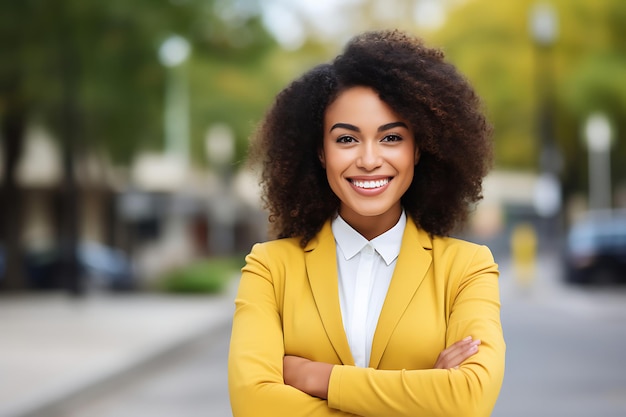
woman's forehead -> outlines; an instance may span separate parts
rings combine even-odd
[[[358,86],[349,88],[340,92],[335,99],[330,103],[325,112],[325,125],[337,123],[364,124],[368,125],[372,124],[381,125],[404,120],[386,103],[382,100],[377,92],[371,88],[362,86]]]

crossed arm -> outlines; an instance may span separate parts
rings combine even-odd
[[[326,363],[313,361],[301,357],[290,355],[286,355],[283,360],[283,376],[285,384],[292,386],[305,393],[312,396],[324,399],[328,398],[328,389],[330,377],[334,365]],[[467,359],[478,352],[479,345],[481,343],[479,339],[474,340],[470,335],[452,345],[441,352],[435,364],[433,369],[448,369],[457,368]]]

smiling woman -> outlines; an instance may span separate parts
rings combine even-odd
[[[233,417],[366,416],[489,416],[503,380],[505,345],[501,329],[497,266],[488,248],[447,236],[465,221],[470,205],[481,199],[481,183],[491,163],[490,130],[473,89],[438,50],[430,49],[418,39],[397,31],[380,31],[357,35],[333,62],[315,67],[281,92],[257,131],[251,157],[262,165],[261,182],[276,240],[255,245],[246,259],[236,300],[229,359],[229,385]]]

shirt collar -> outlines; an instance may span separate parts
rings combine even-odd
[[[337,244],[346,260],[353,258],[358,253],[369,243],[370,243],[383,259],[388,266],[398,257],[400,250],[402,238],[406,224],[406,215],[404,209],[397,223],[391,229],[369,242],[338,215],[332,221],[331,225],[334,237]]]

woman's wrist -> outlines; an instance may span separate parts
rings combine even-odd
[[[283,376],[285,384],[290,385],[307,394],[324,399],[327,398],[331,372],[334,365],[326,363],[312,361],[301,357],[288,355],[283,359]]]
[[[309,395],[325,399],[328,397],[328,390],[330,378],[334,365],[326,363],[310,361],[307,365],[307,384],[306,391]]]

